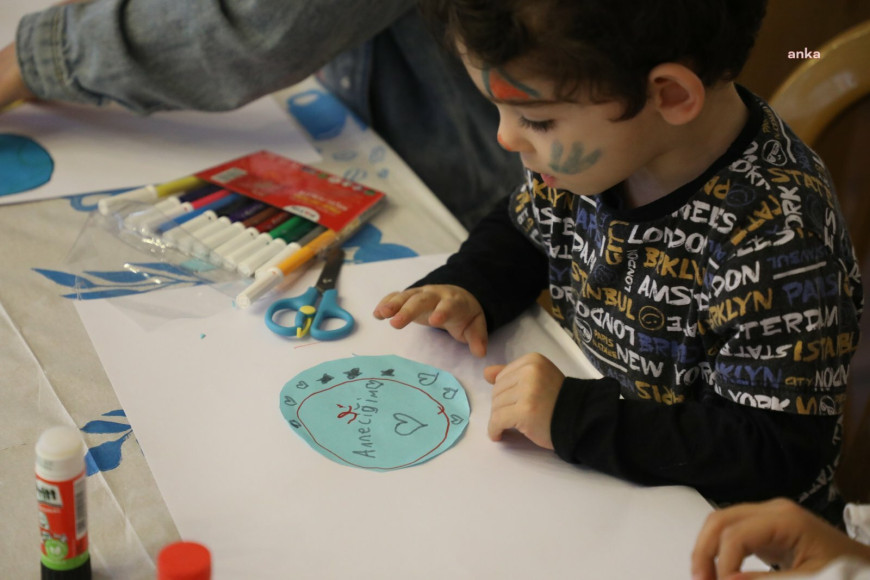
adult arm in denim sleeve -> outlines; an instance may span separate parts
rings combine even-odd
[[[450,256],[444,266],[435,270],[411,286],[421,286],[427,284],[453,284],[466,289],[476,297],[483,307],[489,333],[509,322],[534,302],[547,285],[548,269],[546,256],[530,242],[511,221],[508,206],[510,199],[509,195],[493,209],[471,232],[456,254]]]
[[[96,0],[57,6],[24,17],[19,25],[15,47],[25,84],[40,98],[98,104],[113,101],[140,113],[174,109],[229,110],[301,80],[346,48],[358,45],[390,25],[398,17],[414,7],[412,0],[183,0]]]

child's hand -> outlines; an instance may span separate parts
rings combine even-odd
[[[744,503],[713,512],[707,519],[698,535],[691,559],[692,578],[698,580],[733,579],[748,580],[752,578],[791,576],[787,571],[803,576],[818,571],[837,558],[849,555],[870,562],[870,547],[853,540],[815,515],[790,500],[777,499],[759,503]],[[769,564],[779,566],[784,572],[769,573],[740,572],[743,559],[753,553]]]
[[[537,353],[522,356],[507,365],[496,365],[487,367],[484,371],[484,378],[493,385],[492,407],[488,430],[490,438],[494,441],[500,440],[503,432],[508,429],[516,429],[537,445],[547,449],[554,449],[550,432],[552,417],[557,398],[565,378],[564,374],[547,358]]]
[[[461,287],[450,285],[428,285],[389,294],[381,300],[374,310],[374,316],[379,319],[390,319],[390,324],[395,328],[400,329],[413,322],[446,330],[457,341],[468,344],[471,354],[482,358],[486,353],[487,341],[487,329],[482,307],[473,295]]]
[[[10,44],[0,50],[0,110],[19,100],[26,99],[32,99],[34,96],[23,82],[16,58],[15,48],[14,44]]]

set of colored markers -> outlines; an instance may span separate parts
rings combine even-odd
[[[145,238],[159,238],[164,244],[190,256],[255,279],[236,299],[237,306],[245,308],[276,285],[287,275],[319,253],[344,240],[381,207],[385,197],[382,193],[269,152],[261,151],[184,178],[156,185],[151,185],[101,200],[98,207],[101,214],[110,215],[131,204],[148,204],[145,209],[129,212],[123,218],[124,229]]]

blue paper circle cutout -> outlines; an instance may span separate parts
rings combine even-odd
[[[452,375],[434,367],[392,355],[379,356],[360,356],[326,362],[304,371],[286,383],[282,389],[280,405],[282,413],[294,431],[314,449],[326,457],[344,465],[380,471],[387,471],[418,465],[433,458],[452,446],[462,434],[468,421],[470,410],[465,390]]]
[[[48,182],[53,172],[54,162],[46,150],[36,142],[28,137],[12,134],[0,134],[0,192],[0,196],[25,192],[36,188]]]

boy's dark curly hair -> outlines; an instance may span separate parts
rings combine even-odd
[[[706,86],[736,78],[747,59],[766,11],[766,0],[420,0],[421,9],[449,49],[463,53],[476,64],[495,68],[517,63],[527,71],[555,81],[558,99],[572,100],[580,90],[594,102],[617,100],[625,104],[623,119],[634,117],[647,101],[647,75],[658,63],[679,62],[692,69]]]

